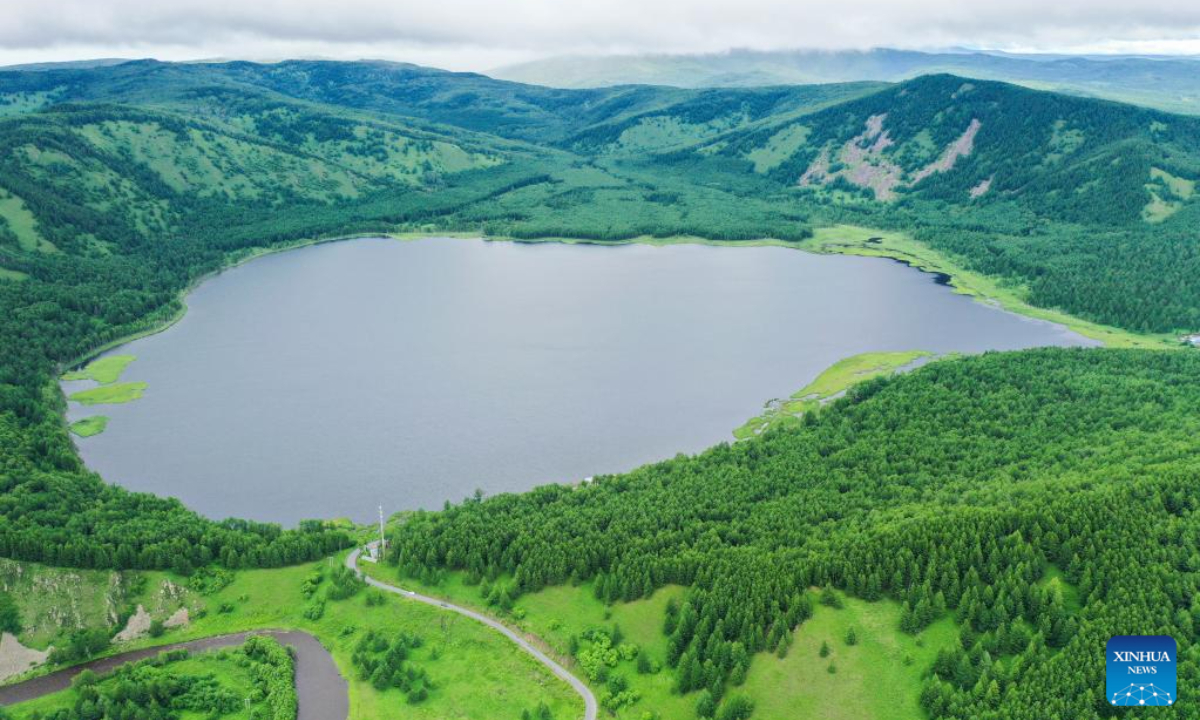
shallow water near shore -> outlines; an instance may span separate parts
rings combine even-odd
[[[111,418],[103,434],[76,440],[85,462],[111,483],[176,497],[212,518],[234,516],[293,524],[304,517],[372,519],[379,504],[387,511],[439,507],[483,489],[487,495],[624,470],[731,439],[731,430],[760,411],[765,401],[796,391],[837,360],[861,352],[918,349],[941,353],[1095,344],[1061,326],[1017,316],[955,294],[932,276],[883,259],[816,255],[775,247],[535,245],[443,239],[403,241],[379,238],[319,245],[257,259],[206,281],[188,297],[189,313],[172,328],[111,351],[138,356],[120,380],[148,383],[143,397],[131,403],[85,407],[70,402],[68,420],[101,414]]]

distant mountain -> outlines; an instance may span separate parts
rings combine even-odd
[[[1200,219],[1200,118],[945,74],[926,76],[893,84],[868,82],[694,89],[644,85],[557,89],[390,62],[174,63],[135,61],[107,67],[0,73],[0,263],[10,277],[30,275],[56,252],[83,257],[136,253],[172,237],[191,237],[197,256],[211,257],[215,249],[351,231],[440,226],[512,237],[570,237],[613,241],[643,235],[698,235],[717,239],[804,238],[816,227],[842,223],[903,230],[979,270],[1028,288],[1029,301],[1124,327],[1160,331],[1200,327],[1200,256],[1193,231]]]
[[[969,52],[930,53],[887,49],[863,51],[785,51],[769,52],[740,50],[723,53],[694,55],[564,56],[503,67],[490,73],[497,78],[564,88],[588,88],[629,84],[647,84],[683,87],[732,87],[862,81],[897,82],[925,74],[946,73],[981,79],[1000,80],[1037,88],[1124,101],[1176,112],[1200,114],[1200,60],[1193,56],[1181,57],[1027,55]]]
[[[99,58],[82,60],[17,64],[5,66],[0,66],[0,71],[12,71],[29,72],[71,69],[85,69],[114,66],[131,61],[126,58]]]

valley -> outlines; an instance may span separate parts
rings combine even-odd
[[[384,61],[144,62],[0,71],[0,613],[14,681],[127,650],[263,629],[307,632],[322,644],[346,682],[350,718],[584,718],[589,694],[603,715],[627,720],[823,718],[1107,718],[1098,650],[1111,635],[1149,633],[1175,636],[1183,685],[1197,678],[1196,354],[1181,338],[1200,329],[1196,117],[943,73],[885,82],[696,89],[645,85],[563,90]],[[23,720],[120,700],[124,684],[177,683],[217,717],[288,717],[297,696],[277,649],[246,649],[162,660],[4,710]],[[343,564],[380,532],[372,523],[378,504],[388,505],[387,553],[357,567],[377,581],[426,595],[429,602],[363,585]],[[511,642],[510,632],[563,669],[561,674]],[[487,617],[484,624],[439,607],[443,600]]]

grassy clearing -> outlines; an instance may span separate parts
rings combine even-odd
[[[898,352],[873,352],[852,356],[839,361],[824,371],[813,381],[786,400],[771,400],[762,414],[751,419],[735,430],[733,434],[738,439],[744,439],[759,434],[771,426],[814,409],[844,392],[853,385],[878,376],[892,373],[922,358],[933,356],[929,351],[902,351]]]
[[[362,563],[360,568],[374,577],[498,617],[536,642],[559,662],[590,684],[598,699],[602,699],[606,691],[605,682],[591,682],[570,652],[571,640],[592,630],[609,630],[618,625],[626,642],[635,644],[661,668],[657,673],[637,674],[635,660],[622,660],[609,670],[611,674],[624,676],[629,682],[629,688],[641,696],[638,701],[606,716],[624,720],[640,720],[646,711],[655,711],[664,720],[693,720],[697,694],[682,696],[672,693],[674,674],[669,668],[664,668],[668,639],[662,632],[666,605],[672,598],[682,602],[685,587],[670,586],[659,589],[650,598],[607,606],[594,596],[592,582],[574,586],[556,586],[523,596],[516,602],[512,612],[501,616],[496,608],[488,607],[481,593],[481,586],[465,585],[463,573],[446,573],[439,584],[431,585],[405,577],[400,579],[394,567]],[[578,648],[586,650],[592,643],[580,639]]]
[[[1151,198],[1142,211],[1142,218],[1146,223],[1155,224],[1163,222],[1182,209],[1182,202],[1164,200],[1154,188],[1154,186],[1147,186]]]
[[[147,387],[147,382],[125,382],[101,386],[77,392],[69,396],[70,400],[86,405],[115,404],[130,402],[141,397]]]
[[[50,253],[58,251],[56,247],[42,237],[37,228],[37,221],[25,205],[22,199],[0,189],[0,220],[4,220],[0,225],[7,225],[8,230],[14,234],[21,248],[26,251]]]
[[[796,153],[807,141],[808,137],[811,133],[811,128],[798,124],[787,126],[770,137],[765,145],[756,148],[746,153],[745,157],[754,163],[754,172],[762,174],[775,168]]]
[[[1171,192],[1175,196],[1182,200],[1187,200],[1191,199],[1195,191],[1196,182],[1185,178],[1179,177],[1159,168],[1152,168],[1150,174],[1152,181],[1162,182]]]
[[[101,384],[110,384],[116,382],[129,364],[136,360],[136,355],[112,355],[95,359],[82,369],[66,373],[62,376],[63,380],[72,381],[85,380],[89,379]]]
[[[784,720],[859,718],[919,719],[924,717],[918,703],[921,679],[941,648],[954,644],[958,632],[951,616],[943,617],[915,637],[899,631],[901,608],[896,601],[868,602],[847,597],[841,610],[817,604],[814,616],[799,627],[785,659],[765,652],[754,657],[745,685],[733,691],[746,694],[756,702],[755,719]],[[565,665],[583,677],[581,666],[569,654],[571,638],[591,630],[619,626],[626,640],[663,666],[668,638],[662,632],[666,604],[671,598],[681,601],[686,588],[668,585],[647,599],[607,606],[593,596],[591,582],[576,586],[558,586],[520,597],[505,622],[535,637]],[[637,674],[635,661],[621,661],[610,672],[625,676],[642,699],[611,716],[623,720],[637,720],[651,710],[662,720],[693,720],[698,693],[681,696],[672,692],[674,673],[668,668],[652,674]],[[397,576],[394,568],[363,563],[363,569],[377,578],[496,615],[484,602],[478,586],[464,585],[462,573],[447,573],[436,586]],[[860,642],[851,648],[843,642],[849,627],[854,627]],[[827,640],[833,651],[828,659],[820,658],[820,645]],[[604,683],[590,682],[599,699],[604,694]],[[839,671],[831,675],[827,670],[831,660]]]
[[[1061,569],[1050,564],[1046,569],[1045,573],[1039,583],[1045,586],[1054,588],[1062,596],[1064,608],[1072,614],[1079,612],[1083,607],[1078,588],[1069,583]]]
[[[952,645],[958,633],[951,617],[944,617],[914,637],[898,631],[901,607],[894,601],[869,602],[847,598],[841,610],[817,604],[814,616],[797,628],[787,658],[756,657],[742,690],[756,700],[755,720],[843,720],[886,717],[890,720],[921,720],[925,715],[918,703],[922,675],[932,664],[939,649]],[[847,645],[844,638],[853,627],[858,639],[857,645]],[[822,642],[830,647],[829,657],[821,657]],[[828,672],[832,664],[837,672]]]
[[[19,91],[0,94],[0,117],[9,117],[38,111],[52,102],[61,95],[62,87],[47,91]]]
[[[1142,211],[1142,219],[1150,224],[1161,223],[1183,208],[1186,202],[1192,198],[1195,192],[1195,181],[1176,176],[1159,168],[1150,168],[1150,182],[1145,186],[1151,198]]]
[[[521,598],[514,607],[516,614],[525,616],[516,623],[523,629],[538,636],[560,657],[570,658],[570,638],[597,629],[608,630],[618,626],[626,641],[636,644],[660,670],[654,673],[638,674],[635,660],[621,661],[610,670],[611,674],[622,675],[629,681],[629,687],[640,695],[640,700],[618,711],[616,718],[638,719],[647,711],[656,711],[664,718],[691,718],[694,714],[695,696],[679,696],[671,691],[675,676],[665,665],[667,638],[662,631],[666,605],[671,599],[682,600],[685,588],[670,586],[657,590],[650,598],[607,606],[595,598],[591,582],[577,587],[565,586],[552,587]],[[590,682],[599,699],[605,692],[604,683]],[[591,644],[582,640],[579,647],[586,648]]]
[[[106,429],[109,417],[97,415],[81,419],[71,424],[69,428],[71,432],[80,437],[89,437],[97,435],[101,433]]]
[[[735,128],[747,119],[741,115],[721,117],[705,122],[695,123],[685,121],[675,117],[661,116],[643,118],[620,134],[615,148],[625,152],[661,151],[691,146]]]
[[[942,254],[910,238],[904,233],[881,231],[856,226],[840,225],[816,230],[813,237],[798,244],[801,248],[814,252],[892,258],[928,272],[942,273],[950,277],[955,292],[971,296],[1015,313],[1060,324],[1082,335],[1099,341],[1110,347],[1177,348],[1179,343],[1170,335],[1143,335],[1079,319],[1060,311],[1031,306],[1025,300],[1024,287],[1005,285],[994,279],[966,269]]]

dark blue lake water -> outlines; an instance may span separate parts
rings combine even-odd
[[[130,404],[83,408],[71,403],[69,419],[102,413],[112,418],[105,433],[77,441],[84,460],[109,482],[175,497],[211,517],[238,516],[290,524],[308,517],[372,519],[381,503],[386,510],[439,507],[481,488],[490,494],[624,470],[731,439],[731,430],[759,412],[764,402],[797,390],[838,359],[861,352],[916,349],[963,352],[1088,343],[1061,327],[1004,312],[955,294],[929,276],[888,260],[818,255],[771,247],[529,245],[441,239],[411,241],[368,239],[317,246],[265,257],[217,276],[188,296],[189,312],[177,326],[114,351],[138,355],[122,379],[149,382],[144,398]]]

